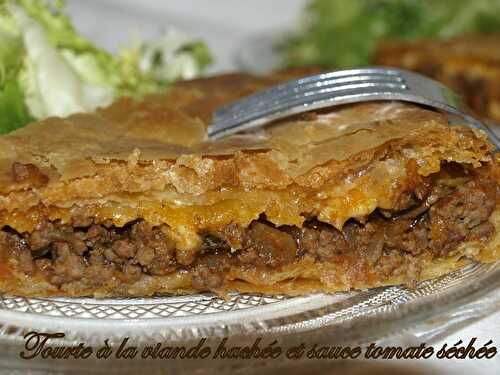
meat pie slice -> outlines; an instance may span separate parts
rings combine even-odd
[[[237,135],[214,142],[206,141],[205,125],[212,110],[225,101],[269,84],[271,79],[228,76],[181,84],[164,96],[151,97],[139,103],[125,98],[92,114],[80,114],[65,119],[53,118],[23,128],[0,138],[0,290],[26,296],[144,296],[160,293],[224,292],[233,291],[298,294],[316,291],[337,291],[404,283],[410,284],[447,273],[472,261],[492,262],[500,258],[499,161],[485,135],[465,126],[449,126],[445,115],[404,103],[366,103],[288,119],[253,134]]]

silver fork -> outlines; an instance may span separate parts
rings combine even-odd
[[[496,135],[480,121],[465,113],[461,98],[447,87],[431,79],[413,72],[393,68],[375,67],[368,68],[341,70],[311,76],[290,81],[246,97],[222,107],[215,112],[212,124],[207,128],[210,139],[217,139],[244,130],[248,130],[291,115],[332,106],[365,101],[394,100],[416,103],[442,110],[463,120],[471,126],[485,131],[497,148],[500,148],[500,141]]]

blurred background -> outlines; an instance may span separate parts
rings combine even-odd
[[[253,37],[289,27],[297,22],[307,0],[259,0],[245,1],[223,0],[212,1],[194,0],[173,1],[151,0],[136,1],[132,0],[67,0],[68,10],[80,32],[100,45],[114,52],[119,46],[130,45],[130,42],[139,39],[149,39],[157,37],[160,31],[172,25],[188,33],[205,41],[215,58],[213,65],[209,68],[209,72],[223,72],[237,69],[236,57],[246,40]]]
[[[465,97],[467,104],[478,116],[493,123],[500,123],[500,0],[419,0],[381,1],[335,0],[263,0],[243,1],[223,0],[209,1],[195,0],[173,1],[149,0],[68,0],[68,10],[80,32],[101,46],[115,53],[122,46],[130,47],[143,41],[158,39],[162,32],[173,26],[188,35],[205,43],[213,58],[212,64],[203,68],[204,74],[210,74],[238,70],[265,72],[278,68],[312,66],[318,70],[368,65],[387,65],[414,70],[441,81]],[[180,74],[184,79],[191,76]]]
[[[149,0],[18,0],[16,7],[12,1],[0,3],[0,73],[0,134],[49,116],[64,116],[80,111],[90,111],[109,104],[122,95],[138,97],[146,93],[159,92],[175,81],[237,70],[259,73],[283,70],[282,79],[333,69],[375,65],[392,66],[416,71],[442,82],[463,96],[468,107],[479,117],[491,123],[500,123],[500,0],[255,0],[249,1],[219,0],[208,1],[198,0],[171,1]],[[66,90],[70,81],[77,88],[63,106],[55,97],[60,93],[69,97]],[[27,37],[33,26],[42,28],[41,39]],[[44,64],[46,57],[57,52],[58,69],[53,63]],[[49,77],[45,82],[39,77]]]

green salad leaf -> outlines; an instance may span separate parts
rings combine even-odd
[[[291,66],[317,65],[327,67],[346,67],[366,65],[370,63],[377,45],[380,41],[390,39],[411,40],[417,38],[448,38],[465,32],[488,32],[500,30],[500,0],[356,0],[312,0],[308,5],[301,28],[285,40],[278,48],[287,64]]]
[[[144,45],[123,49],[118,54],[113,54],[95,45],[87,39],[78,34],[64,10],[64,1],[34,0],[0,0],[0,133],[5,133],[25,125],[32,120],[53,116],[65,116],[76,112],[92,111],[98,107],[107,105],[120,96],[140,97],[148,93],[157,92],[164,89],[174,80],[193,77],[200,74],[210,60],[205,44],[186,36],[176,44],[176,51],[168,56],[178,58],[159,61],[154,65],[144,66]],[[165,76],[158,79],[158,71],[167,71],[171,64],[177,74]],[[186,78],[185,66],[189,67],[190,76]],[[161,42],[155,44],[157,48],[161,48]]]
[[[0,90],[0,133],[5,133],[19,128],[34,120],[28,112],[24,102],[24,96],[21,88],[15,80],[10,80],[4,84]]]
[[[18,73],[22,65],[23,60],[22,57],[23,45],[15,23],[11,17],[7,16],[2,8],[0,8],[0,133],[12,130],[20,127],[31,120],[24,104],[24,95],[16,79]]]

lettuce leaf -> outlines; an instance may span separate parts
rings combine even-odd
[[[15,80],[8,80],[0,90],[0,133],[6,133],[21,127],[34,120],[29,114],[25,105],[23,92],[18,84]]]
[[[7,16],[2,8],[2,3],[0,3],[0,133],[5,133],[20,127],[33,120],[28,113],[25,105],[23,92],[18,83],[17,76],[23,62],[23,45],[20,35],[17,30],[15,23],[10,16]]]
[[[194,45],[181,52],[182,59],[163,61],[150,69],[141,68],[142,52],[143,48],[139,45],[134,48],[123,49],[117,54],[111,54],[78,34],[64,10],[64,1],[34,0],[0,0],[0,133],[4,133],[24,125],[34,119],[39,119],[51,116],[63,116],[82,111],[91,111],[100,106],[106,105],[116,98],[122,96],[141,97],[146,94],[163,90],[174,80],[183,78],[187,67],[193,76],[199,74],[208,63],[208,52],[203,49],[204,45]],[[158,79],[157,74],[159,70],[181,72]]]

